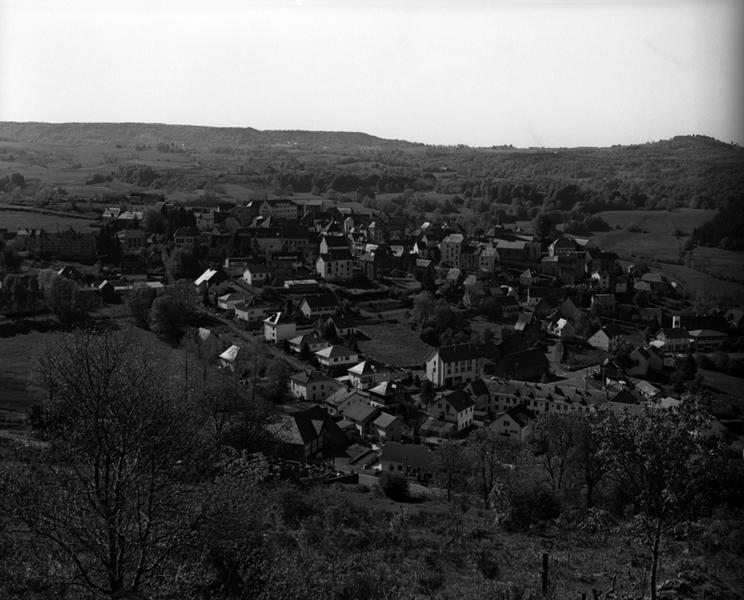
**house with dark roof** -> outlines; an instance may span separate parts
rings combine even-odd
[[[489,427],[500,435],[525,441],[530,433],[530,423],[535,420],[535,414],[523,405],[517,405],[494,415],[493,420]]]
[[[538,349],[531,349],[524,351],[518,352],[506,355],[497,363],[494,374],[501,377],[524,380],[540,379],[544,375],[548,375],[550,371],[550,367],[549,362],[544,353]]]
[[[432,453],[425,445],[405,444],[395,442],[389,442],[384,445],[380,457],[382,472],[398,472],[422,482],[428,482],[433,477],[433,462]]]
[[[688,330],[678,327],[672,328],[663,328],[659,330],[656,335],[656,340],[660,342],[660,349],[664,352],[685,353],[690,351],[690,336]]]
[[[455,344],[457,345],[443,346],[432,349],[426,356],[425,360],[426,368],[426,377],[436,386],[450,386],[473,381],[481,377],[483,357],[481,349],[473,344]]]
[[[306,461],[321,451],[328,448],[342,446],[346,441],[343,433],[335,422],[322,407],[317,407],[296,411],[281,415],[265,428],[274,436],[280,454],[285,457],[296,460]]]
[[[328,252],[324,254],[320,254],[316,260],[316,271],[319,276],[327,281],[348,281],[352,279],[353,275],[353,257],[347,248],[329,248]]]
[[[475,405],[473,401],[470,397],[462,388],[458,390],[441,392],[437,394],[433,403],[430,407],[430,414],[438,419],[455,424],[457,432],[463,431],[473,425],[474,409]]]
[[[348,404],[343,412],[343,419],[353,424],[357,433],[363,437],[368,436],[373,434],[373,423],[381,413],[380,409],[365,402],[356,401]]]
[[[587,343],[591,346],[611,353],[621,346],[626,342],[625,331],[620,327],[611,323],[603,326],[587,339]]]
[[[378,440],[382,442],[399,442],[401,439],[402,424],[399,418],[382,411],[372,423],[373,433]]]
[[[177,248],[181,248],[185,246],[196,246],[200,239],[200,232],[196,227],[190,226],[183,226],[176,229],[173,236],[174,243]]]
[[[246,266],[242,274],[242,278],[248,285],[255,286],[261,286],[270,282],[272,277],[272,269],[265,264],[257,263],[248,263]]]
[[[359,363],[359,353],[339,344],[335,344],[319,350],[314,353],[320,366],[326,370],[335,372],[341,369],[345,370],[350,366]]]
[[[299,311],[307,318],[316,318],[320,316],[331,315],[335,313],[340,307],[338,301],[334,295],[330,293],[324,293],[326,294],[306,295],[299,304]]]
[[[321,402],[337,389],[338,385],[336,385],[334,380],[322,373],[316,370],[308,370],[293,374],[290,378],[290,391],[294,397],[308,401],[317,402]]]
[[[727,339],[728,335],[720,331],[709,329],[692,329],[688,331],[693,350],[700,352],[705,352],[719,350]]]
[[[311,333],[302,334],[289,339],[290,350],[298,354],[302,352],[303,346],[306,346],[310,353],[314,353],[317,351],[330,346],[330,343],[320,337],[314,332],[309,332]]]

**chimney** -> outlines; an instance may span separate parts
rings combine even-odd
[[[674,315],[672,318],[672,329],[676,329],[681,327],[681,316],[679,315]]]

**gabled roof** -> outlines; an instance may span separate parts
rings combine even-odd
[[[215,269],[206,269],[199,278],[195,279],[195,285],[200,285],[203,283],[211,281],[217,274],[219,272]]]
[[[324,294],[308,295],[303,297],[303,302],[307,302],[308,306],[312,309],[335,307],[339,306],[338,301],[334,295],[329,293]]]
[[[380,370],[381,365],[377,361],[371,360],[366,360],[359,363],[348,369],[348,372],[357,375],[363,375],[376,372]]]
[[[398,418],[382,411],[379,416],[373,421],[373,425],[377,427],[384,428],[389,427]]]
[[[664,335],[664,337],[674,339],[685,338],[689,338],[689,334],[687,330],[682,328],[663,328],[657,333],[657,337],[660,335]]]
[[[333,345],[326,348],[316,351],[315,355],[325,358],[340,357],[350,356],[353,355],[357,355],[358,353],[344,346],[340,345]]]
[[[231,345],[230,347],[219,355],[220,359],[230,362],[234,362],[236,359],[241,346]]]
[[[316,370],[312,371],[302,371],[291,375],[290,379],[295,382],[301,385],[307,385],[313,383],[328,382],[333,380],[324,374]]]
[[[371,421],[376,418],[380,411],[378,407],[373,407],[368,404],[356,401],[351,403],[344,411],[344,418],[355,422],[362,423]]]
[[[467,393],[462,390],[456,390],[444,396],[444,401],[446,402],[458,413],[466,410],[474,405],[473,401]]]
[[[458,344],[454,345],[444,346],[432,349],[426,356],[424,361],[428,361],[438,355],[443,362],[451,362],[455,361],[477,359],[482,357],[482,353],[479,347],[473,344]]]

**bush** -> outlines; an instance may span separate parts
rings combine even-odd
[[[407,479],[403,474],[395,472],[388,472],[386,471],[381,474],[379,484],[382,491],[389,498],[398,501],[402,501],[408,499],[409,495],[409,484]]]
[[[536,484],[527,487],[518,487],[510,491],[508,495],[508,508],[502,523],[508,530],[526,530],[543,524],[558,517],[561,512],[561,505],[555,493],[543,486]]]

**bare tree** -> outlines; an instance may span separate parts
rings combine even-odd
[[[16,516],[27,525],[35,538],[42,541],[61,564],[68,565],[71,581],[95,594],[115,598],[139,596],[161,573],[167,561],[191,535],[199,509],[192,492],[200,426],[193,417],[198,413],[171,392],[156,359],[134,344],[126,332],[78,332],[64,337],[58,345],[47,350],[38,363],[38,379],[49,390],[44,412],[46,446],[29,459],[10,489]]]

